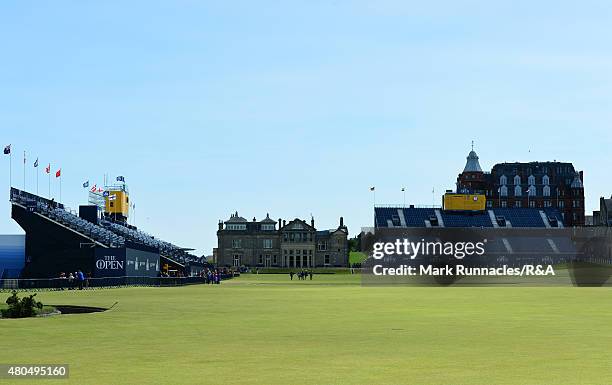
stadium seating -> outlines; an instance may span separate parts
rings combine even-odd
[[[429,219],[431,216],[435,216],[435,210],[432,208],[404,208],[376,207],[375,209],[376,227],[389,227],[389,222],[393,223],[393,227],[401,227],[401,221],[399,215],[398,210],[402,212],[407,227],[425,227],[425,221]]]
[[[539,209],[525,208],[497,208],[493,210],[496,216],[503,216],[506,222],[510,222],[512,227],[546,227],[544,223],[540,214]]]
[[[430,219],[429,218],[435,215],[435,209],[431,208],[404,208],[403,211],[405,219],[407,226],[412,227],[410,226],[419,227],[425,227],[425,221]]]
[[[488,213],[467,214],[461,213],[457,213],[445,212],[441,210],[441,214],[445,227],[493,227],[493,224],[490,217],[489,217]]]
[[[438,210],[444,224],[438,224],[442,227],[494,227],[493,221],[488,211],[475,213],[457,212],[444,211],[440,209],[428,208],[418,208],[412,207],[408,208],[394,207],[375,207],[375,224],[376,228],[399,227],[427,227],[426,222],[436,215]],[[552,208],[541,209],[533,208],[496,208],[491,210],[498,227],[541,228],[548,227],[540,212],[544,212],[546,217],[557,221],[560,225],[556,226],[553,222],[548,224],[554,227],[563,227],[563,218],[559,210]],[[401,224],[400,211],[403,215],[405,226]]]
[[[160,240],[151,235],[128,226],[124,223],[116,222],[105,219],[102,219],[98,222],[107,229],[114,233],[119,235],[132,242],[154,248],[159,250],[162,255],[184,263],[191,261],[196,261],[198,257],[185,252],[185,250],[171,243]]]
[[[102,227],[87,221],[67,211],[60,205],[51,205],[42,200],[38,200],[32,197],[22,194],[11,194],[11,201],[26,207],[29,211],[37,213],[63,225],[100,243],[109,247],[125,247],[125,239],[122,237]]]
[[[563,217],[561,213],[558,209],[554,208],[545,208],[543,210],[548,218],[553,218],[557,220],[557,222],[561,224],[562,225],[558,227],[562,227],[563,219]]]

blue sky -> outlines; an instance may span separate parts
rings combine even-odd
[[[599,196],[612,194],[610,175],[612,68],[612,5],[608,2],[519,1],[505,2],[474,1],[310,1],[162,2],[3,1],[0,7],[0,145],[13,144],[13,185],[23,187],[23,150],[27,150],[26,190],[35,191],[35,174],[31,164],[37,156],[42,166],[50,162],[63,170],[62,199],[74,209],[88,199],[81,182],[102,183],[104,174],[125,176],[136,206],[136,226],[180,245],[197,248],[198,254],[210,254],[216,242],[217,221],[237,210],[245,217],[308,218],[312,212],[319,228],[333,228],[343,215],[352,234],[372,223],[372,196],[367,187],[376,185],[378,203],[402,203],[402,186],[410,203],[431,204],[433,186],[438,194],[453,185],[474,139],[483,169],[502,161],[568,160],[585,173],[587,211],[597,208]],[[20,228],[10,219],[8,159],[5,155],[0,166],[0,180],[6,195],[0,214],[0,233],[20,233]],[[40,193],[46,194],[46,180],[40,167]],[[57,184],[54,179],[51,191],[57,196]]]

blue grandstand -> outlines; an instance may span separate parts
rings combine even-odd
[[[418,208],[412,207],[375,207],[375,228],[416,228],[420,227],[487,228],[564,228],[561,212],[554,208],[494,208],[478,212],[468,212],[446,211],[440,208]]]

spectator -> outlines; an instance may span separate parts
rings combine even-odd
[[[78,270],[77,274],[77,278],[79,290],[83,290],[84,285],[85,277],[82,271],[80,270]]]
[[[74,280],[74,276],[72,272],[70,272],[67,279],[68,279],[68,284],[69,290],[72,290],[73,288]]]

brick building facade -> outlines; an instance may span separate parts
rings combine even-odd
[[[466,165],[463,172],[457,176],[457,193],[471,192],[484,194],[487,199],[487,208],[523,207],[538,208],[545,208],[552,207],[557,208],[562,212],[564,223],[570,226],[583,226],[585,222],[583,171],[576,171],[572,163],[562,162],[556,162],[500,163],[493,166],[491,172],[483,172],[479,164],[479,158],[473,149],[468,155]]]

